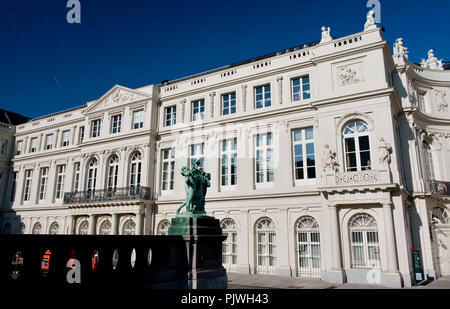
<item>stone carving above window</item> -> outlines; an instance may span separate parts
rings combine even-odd
[[[368,170],[368,171],[355,172],[337,173],[336,176],[336,185],[351,185],[358,184],[377,183],[377,180],[378,181],[376,172]]]
[[[351,64],[340,66],[337,69],[337,85],[340,86],[345,86],[357,84],[364,82],[364,76],[363,67],[362,63],[354,63],[356,64]]]

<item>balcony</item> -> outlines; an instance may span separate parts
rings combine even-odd
[[[144,201],[150,200],[152,195],[150,188],[138,186],[134,187],[130,187],[109,189],[94,190],[82,191],[68,192],[64,194],[64,198],[63,203],[67,205],[94,203],[135,200]]]
[[[450,182],[439,181],[433,180],[426,180],[424,181],[425,185],[425,188],[426,192],[434,193],[438,195],[449,196],[450,196]]]
[[[327,173],[324,175],[324,179],[323,183],[324,185],[323,189],[328,192],[346,190],[353,190],[380,189],[384,190],[389,189],[396,186],[396,185],[392,183],[389,170],[385,169],[381,170],[369,170],[350,172],[345,172]]]

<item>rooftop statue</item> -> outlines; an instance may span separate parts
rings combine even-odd
[[[206,214],[204,206],[205,204],[205,198],[207,191],[207,189],[210,185],[210,180],[211,178],[210,173],[206,173],[200,166],[200,160],[194,160],[191,168],[185,167],[181,168],[181,173],[185,179],[185,186],[186,196],[185,200],[176,211],[177,214],[180,214],[181,209],[186,206],[186,210],[185,214]]]
[[[396,55],[405,56],[408,60],[408,48],[404,47],[403,42],[403,38],[397,38],[394,44],[393,51],[394,55]]]
[[[329,26],[327,29],[324,25],[321,29],[322,30],[322,34],[320,43],[328,42],[332,40],[330,33],[331,30]]]
[[[444,70],[442,60],[443,59],[439,60],[435,57],[433,49],[430,49],[428,52],[428,59],[426,60],[422,59],[421,62],[421,67],[430,69],[435,70]]]
[[[375,12],[374,10],[370,10],[367,15],[367,19],[365,24],[364,27],[364,31],[374,29],[376,28],[375,20],[374,16]]]

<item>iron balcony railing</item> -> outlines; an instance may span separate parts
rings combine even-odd
[[[439,181],[433,180],[426,180],[425,183],[426,192],[430,192],[435,193],[441,195],[450,196],[450,182]]]
[[[150,188],[146,187],[138,186],[130,186],[132,187],[106,189],[94,190],[82,191],[68,192],[64,194],[63,204],[77,204],[88,203],[101,202],[112,201],[135,200],[151,200],[151,192]]]

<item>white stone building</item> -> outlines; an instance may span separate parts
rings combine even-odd
[[[15,134],[16,144],[10,183],[3,205],[3,227],[8,223],[12,232],[24,233],[95,234],[165,234],[177,208],[184,198],[184,180],[179,171],[193,159],[201,159],[204,167],[213,176],[206,200],[207,213],[219,219],[228,237],[223,247],[223,262],[230,272],[316,277],[333,282],[371,283],[398,287],[411,285],[414,277],[411,250],[419,250],[425,276],[432,278],[450,274],[450,237],[448,187],[450,183],[450,126],[447,94],[450,88],[450,72],[432,54],[419,65],[410,62],[401,38],[396,41],[393,50],[369,17],[363,32],[336,39],[331,37],[329,28],[322,28],[322,40],[181,79],[136,89],[115,86],[102,97],[81,107],[32,120],[18,127]]]

